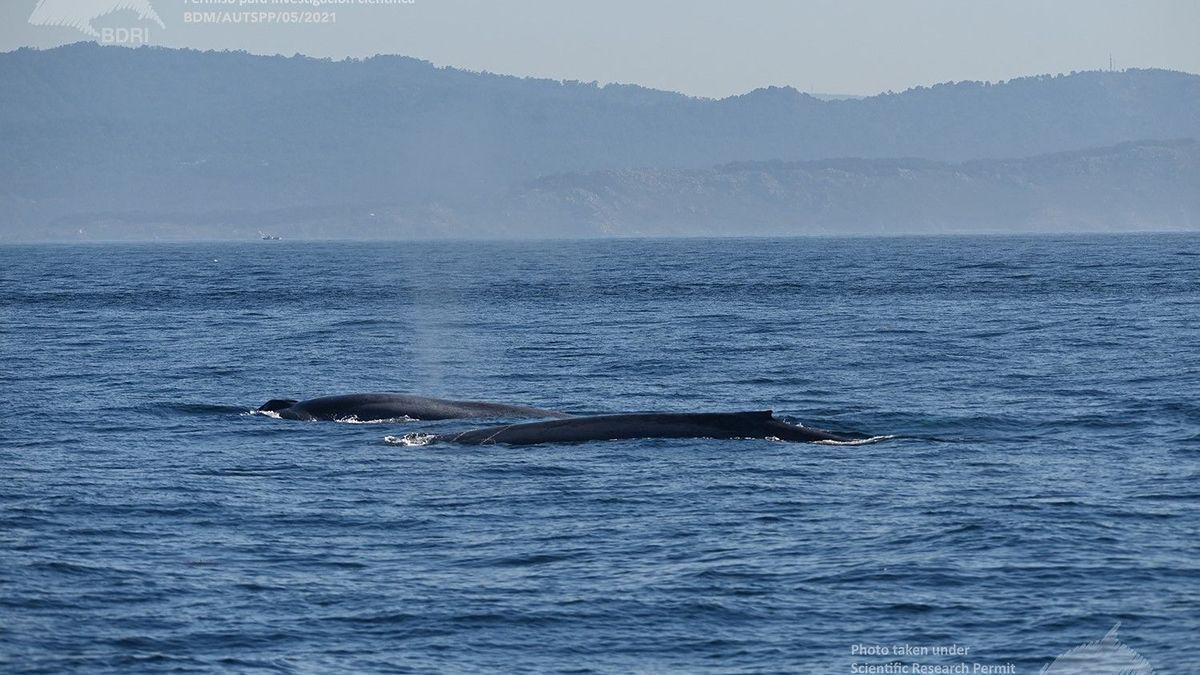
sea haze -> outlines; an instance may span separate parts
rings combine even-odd
[[[851,100],[822,100],[787,87],[769,87],[715,101],[634,86],[552,81],[455,70],[396,55],[343,61],[155,48],[104,47],[82,43],[46,50],[19,49],[0,58],[0,241],[247,239],[263,228],[293,238],[559,237],[629,235],[713,235],[1185,229],[1200,228],[1198,151],[1181,140],[1200,138],[1200,76],[1163,69],[1030,76],[1000,83],[956,82]]]
[[[261,242],[230,244],[4,246],[0,248],[0,386],[5,410],[0,437],[0,652],[4,671],[160,672],[164,670],[305,671],[530,671],[837,672],[889,659],[851,656],[856,643],[965,644],[972,660],[1035,672],[1060,652],[1104,636],[1119,620],[1121,638],[1163,672],[1187,672],[1200,662],[1195,609],[1200,605],[1200,327],[1200,236],[1167,235],[380,244]],[[768,409],[805,425],[899,437],[857,447],[755,441],[656,440],[531,447],[388,446],[385,434],[469,427],[470,423],[349,424],[291,422],[248,413],[266,399],[373,390],[510,401],[577,412]]]

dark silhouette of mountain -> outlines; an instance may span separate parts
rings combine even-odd
[[[143,47],[135,49],[81,43],[48,50],[20,49],[0,57],[0,210],[0,237],[54,237],[99,222],[167,221],[206,232],[205,222],[237,223],[251,213],[295,213],[297,226],[331,213],[399,213],[429,223],[450,223],[479,204],[542,176],[650,167],[696,169],[743,161],[910,157],[941,161],[1020,157],[1153,138],[1200,137],[1200,77],[1180,72],[1144,70],[1032,77],[996,84],[962,82],[858,99],[822,101],[790,88],[767,88],[720,100],[701,99],[634,86],[552,81],[462,71],[396,55],[343,61]]]

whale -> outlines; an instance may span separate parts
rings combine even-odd
[[[772,410],[741,412],[691,413],[641,413],[570,417],[552,420],[486,427],[459,432],[429,435],[413,434],[403,437],[386,437],[386,442],[398,444],[441,442],[475,445],[503,444],[508,445],[523,445],[654,438],[768,439],[795,442],[814,442],[819,441],[852,442],[863,440],[827,431],[793,424],[775,417]]]
[[[566,413],[526,406],[477,401],[450,400],[396,393],[357,393],[320,397],[301,401],[293,399],[271,399],[257,409],[258,412],[269,413],[284,419],[310,421],[316,420],[373,422],[389,420],[439,420],[469,418],[505,417],[522,418],[568,418]]]

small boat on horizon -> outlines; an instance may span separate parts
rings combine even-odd
[[[258,233],[261,240],[270,241],[277,241],[282,240],[282,236],[265,233],[260,230]]]

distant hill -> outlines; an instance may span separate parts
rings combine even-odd
[[[733,162],[905,157],[942,161],[1021,157],[1149,139],[1200,137],[1200,77],[1178,72],[1147,70],[1030,77],[999,84],[956,83],[858,99],[822,101],[789,88],[768,88],[716,101],[632,86],[527,79],[443,68],[403,56],[341,61],[143,47],[136,49],[81,43],[48,50],[20,49],[0,57],[0,238],[53,238],[96,222],[171,222],[203,233],[211,222],[237,223],[253,214],[295,212],[295,226],[333,213],[404,213],[433,222],[451,223],[483,200],[499,199],[525,184],[547,176],[656,167],[661,176]]]
[[[878,234],[1176,230],[1200,230],[1200,143],[1190,139],[1170,142],[1144,142],[1019,159],[983,160],[955,163],[913,159],[855,159],[732,163],[705,169],[629,169],[563,174],[536,179],[498,195],[485,196],[456,205],[368,205],[191,214],[138,212],[93,214],[63,219],[44,231],[42,238],[97,240],[123,239],[254,238],[263,229],[290,239],[350,238],[696,236],[835,234]]]
[[[494,202],[474,220],[477,228],[501,222],[508,233],[527,234],[554,228],[562,233],[583,236],[622,235],[733,235],[944,233],[1024,231],[1083,231],[1200,229],[1200,142],[1188,140],[1172,142],[1146,142],[1009,160],[976,160],[957,164],[922,160],[840,160],[734,163],[708,169],[628,169],[542,178]]]

